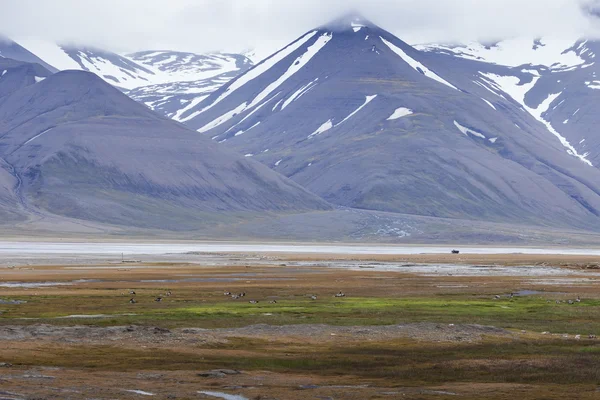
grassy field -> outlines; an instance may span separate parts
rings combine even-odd
[[[290,270],[262,267],[200,268],[184,265],[133,271],[68,271],[55,266],[24,271],[18,281],[91,279],[74,285],[49,288],[0,288],[0,299],[23,300],[24,304],[0,304],[0,328],[46,324],[59,327],[84,326],[92,328],[133,325],[177,330],[182,328],[233,329],[259,324],[289,326],[322,324],[343,327],[365,327],[365,337],[281,335],[228,336],[218,340],[183,341],[176,337],[143,334],[97,340],[69,337],[0,341],[0,362],[10,363],[14,372],[50,367],[65,390],[79,387],[110,392],[117,385],[141,386],[163,399],[176,392],[176,398],[199,398],[194,390],[207,389],[240,393],[251,399],[297,399],[314,398],[371,399],[394,398],[433,399],[458,396],[465,399],[557,399],[572,398],[591,399],[600,397],[600,342],[587,336],[600,333],[600,293],[594,285],[549,287],[529,278],[421,276],[388,272],[305,269]],[[506,335],[493,334],[457,340],[422,338],[414,336],[388,338],[367,333],[374,326],[433,323],[443,327],[476,324],[505,329]],[[0,369],[0,382],[13,391],[46,398],[47,389],[13,379],[4,381]],[[198,378],[197,372],[221,368],[241,370],[243,375],[217,379]],[[162,283],[157,280],[193,274],[207,278],[202,282],[178,282]],[[533,295],[512,298],[506,294],[520,290],[537,290]],[[161,374],[163,381],[140,380],[139,374]],[[233,300],[222,291],[248,292],[243,299]],[[153,299],[169,290],[174,293],[158,303]],[[129,290],[136,291],[137,304],[129,304]],[[340,289],[348,295],[344,298],[333,297]],[[100,315],[96,318],[71,318],[75,316]],[[580,295],[581,303],[567,304]],[[209,331],[216,338],[219,331]],[[116,398],[129,398],[123,393]]]
[[[106,318],[76,320],[80,324],[89,324],[107,326],[136,324],[145,325],[158,325],[168,328],[186,327],[223,328],[246,326],[250,324],[265,323],[277,325],[302,324],[323,324],[351,326],[389,325],[414,322],[428,322],[489,325],[516,330],[546,331],[585,335],[600,333],[600,299],[585,298],[581,303],[570,304],[563,302],[556,304],[556,298],[569,298],[563,294],[558,296],[551,294],[496,299],[492,296],[470,295],[431,295],[427,297],[390,298],[348,297],[341,299],[323,295],[315,301],[306,296],[298,296],[293,299],[282,299],[277,296],[253,296],[260,299],[258,304],[250,304],[248,294],[244,299],[234,300],[224,296],[209,296],[205,299],[192,300],[193,290],[179,289],[175,297],[165,297],[161,303],[156,303],[154,295],[150,296],[144,290],[136,289],[138,304],[129,304],[129,295],[122,296],[119,291],[111,293],[104,290],[88,291],[84,294],[63,295],[14,296],[10,299],[27,301],[26,305],[2,305],[3,313],[0,317],[0,324],[25,323],[47,323],[59,325],[73,325],[73,319],[65,318],[74,315],[87,315],[104,314]],[[270,304],[269,300],[277,297],[277,304]]]

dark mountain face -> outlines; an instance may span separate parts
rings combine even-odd
[[[40,82],[52,74],[39,64],[32,64],[5,58],[0,58],[0,98],[6,96],[27,86]]]
[[[188,125],[239,152],[257,159],[333,203],[349,207],[441,217],[545,223],[573,226],[588,226],[600,212],[600,172],[575,154],[570,154],[558,138],[516,102],[506,97],[490,99],[480,93],[488,91],[473,83],[474,65],[454,63],[446,66],[431,54],[418,51],[387,32],[357,16],[350,16],[309,33],[231,82],[202,102],[182,115]],[[517,81],[516,88],[527,84],[527,76],[523,76],[521,85]]]
[[[201,225],[214,224],[244,216],[268,212],[289,212],[330,209],[329,205],[297,185],[260,164],[223,149],[176,123],[158,116],[91,73],[78,71],[67,71],[52,75],[42,81],[32,83],[0,99],[0,186],[4,195],[0,197],[0,208],[14,210],[31,215],[48,213],[111,224],[174,230],[194,229]]]

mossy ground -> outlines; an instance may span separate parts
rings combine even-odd
[[[133,343],[118,343],[114,345],[21,342],[4,344],[0,349],[0,361],[10,362],[17,368],[61,367],[80,380],[97,373],[121,373],[124,378],[149,370],[184,375],[195,371],[222,368],[241,369],[252,377],[268,372],[282,381],[263,392],[279,399],[312,398],[298,392],[296,382],[299,378],[311,382],[333,382],[337,385],[369,385],[369,389],[345,393],[335,398],[390,398],[385,391],[404,393],[399,397],[421,399],[440,398],[439,390],[459,393],[464,399],[484,399],[595,398],[600,380],[600,342],[587,339],[588,334],[600,334],[600,300],[595,287],[580,288],[562,287],[531,296],[496,299],[494,293],[505,294],[518,289],[540,289],[540,285],[513,278],[423,277],[390,273],[305,270],[286,273],[279,269],[261,268],[194,270],[195,275],[236,278],[228,282],[178,283],[165,284],[153,281],[191,272],[187,266],[176,270],[167,268],[127,275],[127,281],[107,271],[103,281],[50,289],[7,289],[0,291],[0,297],[27,301],[26,305],[1,305],[0,325],[50,324],[63,326],[80,325],[111,326],[142,325],[169,328],[232,328],[258,324],[282,325],[323,324],[343,326],[369,326],[427,322],[446,324],[477,324],[501,328],[520,333],[513,337],[488,337],[472,342],[442,342],[402,339],[367,341],[363,342],[340,340],[319,342],[294,338],[233,338],[222,344],[201,343],[191,346],[178,345],[141,347]],[[235,300],[223,295],[224,290],[248,292],[246,298]],[[106,314],[105,318],[85,319],[61,318],[73,315],[90,315]],[[174,294],[157,304],[153,299],[171,289]],[[136,291],[137,304],[128,304],[130,288]],[[576,298],[581,292],[583,301],[572,305],[560,302]],[[561,336],[541,335],[544,331],[570,335],[567,340]],[[348,293],[346,298],[334,298],[339,289]],[[189,385],[207,385],[194,377]],[[51,275],[50,268],[42,270],[45,278]],[[213,382],[214,387],[226,386],[224,382]],[[310,300],[311,293],[317,295],[317,300]],[[575,340],[575,334],[583,335],[581,340]],[[240,383],[233,378],[227,384]]]

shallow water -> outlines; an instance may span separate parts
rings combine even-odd
[[[157,255],[168,254],[238,252],[261,253],[267,252],[282,253],[310,253],[355,254],[403,255],[420,254],[448,254],[455,248],[450,246],[413,246],[369,245],[295,245],[273,244],[220,243],[76,243],[24,242],[0,242],[0,254],[21,256],[26,255],[60,254],[77,255],[108,255],[121,256],[121,254],[132,255]],[[458,247],[462,254],[557,254],[580,255],[600,255],[600,248],[537,248],[529,247],[525,248],[513,247]]]
[[[425,276],[454,276],[461,277],[482,276],[527,277],[578,276],[595,277],[600,278],[600,272],[593,272],[581,270],[576,270],[553,267],[529,266],[481,266],[465,265],[443,264],[410,264],[380,263],[376,265],[370,265],[372,271],[390,271],[417,274]],[[363,270],[360,263],[350,262],[330,262],[326,263],[301,263],[306,266],[316,266],[320,265],[325,267],[358,270]]]
[[[0,282],[0,287],[9,288],[39,288],[44,287],[65,286],[69,286],[74,284],[70,282]]]
[[[248,399],[240,395],[233,395],[221,392],[207,391],[200,391],[198,393],[226,400],[248,400]]]
[[[154,394],[152,393],[139,390],[123,390],[126,392],[132,393],[144,396],[154,396]]]

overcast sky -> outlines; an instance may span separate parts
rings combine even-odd
[[[0,33],[13,38],[40,38],[66,43],[87,44],[121,52],[156,49],[168,49],[200,52],[217,50],[236,51],[252,48],[274,48],[287,43],[307,31],[352,10],[357,10],[375,23],[411,43],[485,40],[524,35],[532,37],[549,35],[564,36],[596,34],[600,26],[585,12],[595,0],[160,0],[0,0]]]

